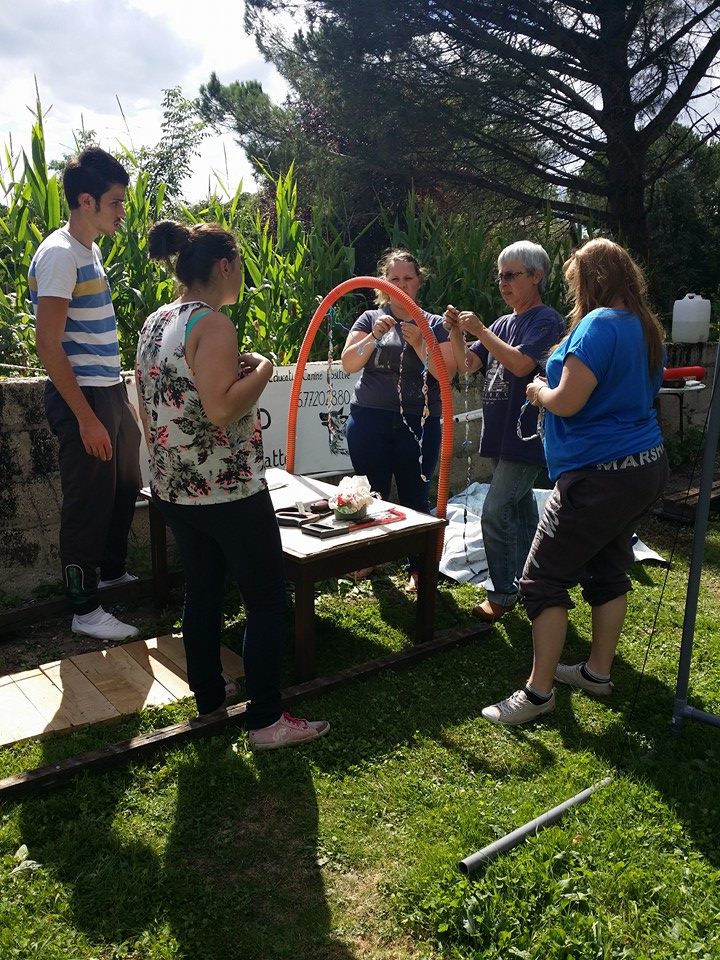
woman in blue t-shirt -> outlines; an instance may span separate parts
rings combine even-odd
[[[520,584],[522,598],[532,623],[534,654],[533,669],[525,687],[481,712],[494,723],[514,726],[555,710],[553,679],[604,698],[612,693],[610,670],[624,621],[630,584],[627,571],[632,561],[631,539],[635,526],[661,494],[667,478],[668,468],[654,402],[663,379],[663,327],[646,302],[646,279],[625,248],[600,237],[583,245],[564,265],[565,278],[574,303],[568,335],[549,356],[545,378],[537,378],[527,386],[527,399],[544,413],[544,444],[550,477],[555,483],[529,553]],[[587,661],[573,665],[558,664],[566,636],[571,587],[579,584],[592,610],[592,643]]]
[[[434,362],[427,349],[421,331],[407,311],[383,291],[376,292],[379,309],[366,311],[353,323],[341,356],[343,370],[348,373],[363,371],[356,384],[346,425],[348,448],[355,474],[367,476],[372,490],[377,491],[383,499],[388,499],[394,477],[400,504],[421,512],[429,513],[429,484],[438,462],[441,439],[441,400]],[[423,272],[416,258],[406,249],[391,249],[378,263],[379,276],[389,281],[416,302],[423,279]],[[439,344],[449,378],[455,374],[456,366],[441,315],[424,314]],[[411,557],[408,590],[413,593],[417,590],[418,558]],[[369,574],[372,568],[356,572],[356,577]]]

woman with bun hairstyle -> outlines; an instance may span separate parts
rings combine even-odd
[[[185,568],[183,631],[189,685],[201,716],[220,709],[237,697],[238,691],[222,677],[220,642],[225,573],[228,569],[238,585],[245,604],[247,619],[243,653],[248,703],[246,718],[252,748],[269,749],[307,742],[328,732],[328,722],[299,720],[281,710],[280,687],[281,665],[287,628],[286,599],[281,539],[264,473],[264,459],[257,403],[274,370],[271,361],[256,353],[238,353],[236,329],[219,308],[237,301],[242,281],[242,265],[233,235],[215,223],[188,227],[167,219],[154,225],[149,232],[149,255],[156,260],[175,258],[174,270],[181,287],[181,297],[147,317],[139,338],[136,372],[141,417],[150,454],[152,496],[174,534]]]

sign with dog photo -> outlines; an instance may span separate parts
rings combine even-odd
[[[329,386],[327,362],[315,362],[306,364],[298,404],[295,474],[311,474],[352,471],[345,433],[345,425],[350,412],[350,402],[359,373],[347,374],[343,370],[338,359],[332,365]],[[259,402],[266,467],[286,467],[287,422],[290,394],[295,374],[295,366],[277,367]]]

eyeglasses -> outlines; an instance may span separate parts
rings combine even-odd
[[[511,282],[517,277],[524,274],[527,274],[527,271],[503,271],[498,274],[496,278],[496,282]]]

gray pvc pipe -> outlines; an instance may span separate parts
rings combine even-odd
[[[720,434],[720,368],[720,343],[715,363],[715,371],[704,443],[703,462],[698,502],[696,508],[692,549],[682,633],[672,724],[672,732],[677,736],[682,730],[684,718],[688,717],[717,725],[718,719],[709,714],[688,707],[687,701],[694,636],[707,529],[716,456]]]
[[[595,792],[600,788],[608,785],[613,778],[609,776],[542,814],[524,825],[462,860],[458,864],[458,868],[464,875],[469,875],[501,854],[515,847],[523,840],[559,820],[566,811],[575,806],[584,803]]]

